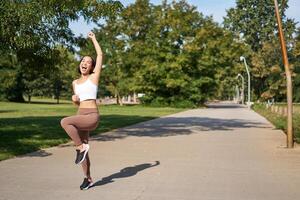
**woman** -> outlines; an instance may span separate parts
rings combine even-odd
[[[85,177],[80,187],[80,190],[87,189],[93,185],[93,183],[90,172],[90,161],[88,153],[89,149],[88,138],[89,140],[89,131],[96,129],[98,122],[99,118],[98,109],[96,103],[97,89],[101,71],[102,65],[102,53],[101,48],[96,39],[95,34],[89,31],[88,36],[92,41],[94,46],[97,53],[97,57],[96,62],[89,56],[84,56],[81,61],[78,70],[81,75],[79,79],[74,80],[72,84],[74,93],[75,93],[72,97],[73,103],[78,106],[78,110],[77,115],[64,118],[61,121],[61,125],[73,141],[75,145],[76,149],[76,156],[75,163],[80,165],[81,163]]]

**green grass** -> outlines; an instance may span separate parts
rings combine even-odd
[[[34,100],[34,102],[30,104],[26,103],[20,103],[0,102],[0,160],[6,159],[45,148],[68,142],[69,138],[60,125],[60,121],[63,117],[76,114],[77,109],[69,101],[65,101],[61,104],[54,104],[55,101],[39,100]],[[162,116],[185,110],[183,109],[169,108],[167,107],[161,108],[147,107],[139,105],[133,106],[122,106],[112,105],[110,106],[100,106],[100,123],[97,129],[90,134],[93,135],[111,130],[117,128],[156,118]]]
[[[263,104],[255,104],[253,107],[254,110],[263,116],[267,119],[277,128],[283,130],[286,134],[287,128],[287,117],[282,116],[276,113],[272,112],[271,111],[270,109],[266,109],[266,106]],[[293,121],[293,128],[294,132],[295,140],[297,143],[300,143],[300,105],[294,105],[293,110],[294,108]],[[285,106],[283,105],[279,104],[281,105],[279,106]]]

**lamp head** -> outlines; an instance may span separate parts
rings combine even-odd
[[[242,56],[240,57],[240,61],[242,61],[246,58],[243,56]]]

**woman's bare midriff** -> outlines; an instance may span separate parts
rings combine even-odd
[[[80,102],[79,108],[97,108],[96,100],[92,99],[91,100],[87,100]]]

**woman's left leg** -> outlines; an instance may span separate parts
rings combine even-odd
[[[88,154],[87,152],[86,159],[81,163],[84,175],[86,178],[91,179],[90,170],[90,165],[89,152]],[[89,138],[89,131],[85,131],[81,130],[79,131],[79,135],[81,139],[82,143],[88,144]]]
[[[81,163],[83,171],[84,176],[85,176],[83,181],[81,185],[80,184],[80,189],[83,190],[89,189],[89,188],[93,186],[93,181],[91,177],[90,170],[90,162],[89,155],[87,152],[87,154],[84,161]],[[89,139],[89,131],[84,131],[80,130],[79,133],[82,143],[83,143],[87,144]]]

